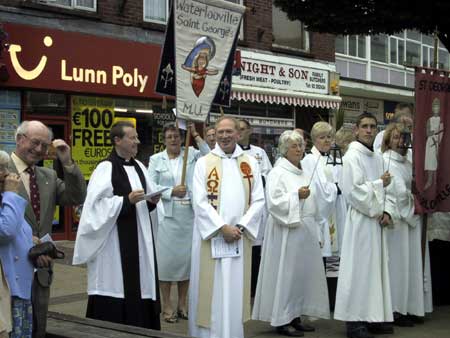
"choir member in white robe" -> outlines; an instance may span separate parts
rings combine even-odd
[[[394,324],[400,326],[413,326],[414,322],[425,315],[425,297],[431,297],[431,291],[424,293],[421,236],[422,225],[420,216],[414,214],[414,199],[411,192],[412,172],[412,167],[406,156],[408,148],[403,135],[406,131],[405,125],[397,123],[391,123],[385,131],[381,148],[383,155],[385,166],[393,176],[392,183],[386,188],[386,201],[385,210],[389,213],[392,225],[386,231],[389,259],[389,271],[392,300],[392,308],[394,312]],[[420,297],[421,293],[425,296]]]
[[[240,130],[239,145],[245,153],[255,158],[258,163],[262,177],[264,187],[267,177],[267,176],[272,168],[272,165],[265,150],[263,148],[250,144],[250,140],[252,132],[252,129],[249,121],[245,119],[240,119],[239,124]],[[253,243],[252,252],[252,266],[251,289],[252,298],[255,296],[257,280],[258,280],[258,274],[260,266],[261,254],[261,246],[262,246],[265,229],[265,225],[267,221],[267,217],[268,213],[265,207],[262,213],[258,235],[256,239]]]
[[[331,125],[326,122],[321,121],[314,124],[311,133],[311,138],[314,145],[311,150],[311,153],[306,155],[302,161],[302,167],[313,175],[313,180],[317,182],[319,188],[316,192],[320,220],[318,226],[319,239],[321,244],[323,258],[332,256],[332,250],[331,235],[330,231],[335,231],[335,229],[330,229],[330,220],[335,211],[335,204],[338,192],[337,186],[334,180],[332,167],[326,164],[329,157],[329,153],[334,135],[334,131]]]
[[[250,319],[250,281],[249,264],[244,269],[244,263],[250,264],[250,244],[247,238],[254,240],[257,236],[261,212],[264,207],[264,193],[258,164],[254,158],[243,153],[242,149],[237,145],[239,124],[234,118],[222,117],[216,122],[216,132],[217,144],[212,152],[198,160],[195,168],[193,182],[193,204],[195,216],[192,249],[192,257],[189,296],[189,334],[194,337],[209,338],[244,338],[243,322]],[[223,238],[229,244],[238,245],[239,257],[211,258],[211,248],[207,249],[213,239],[219,240]],[[244,170],[252,176],[251,188],[245,188]],[[204,257],[210,263],[211,275],[205,277]],[[201,287],[206,278],[210,284],[210,288]],[[210,166],[211,161],[216,162],[217,172]],[[213,205],[218,202],[217,210]]]
[[[88,276],[88,299],[87,317],[130,325],[160,330],[160,306],[156,260],[150,211],[155,208],[160,196],[153,197],[148,203],[145,199],[145,194],[153,192],[146,169],[139,161],[135,160],[139,140],[135,129],[131,123],[122,121],[113,125],[110,135],[114,147],[109,157],[98,165],[92,174],[78,229],[74,252],[73,264],[87,264]]]
[[[320,219],[316,192],[319,188],[315,182],[309,187],[312,172],[304,171],[299,164],[304,152],[304,142],[302,136],[294,131],[285,131],[279,138],[279,151],[282,156],[269,174],[266,187],[266,198],[269,216],[266,228],[262,259],[252,318],[258,320],[266,321],[276,328],[279,334],[290,336],[303,336],[302,331],[313,331],[314,327],[301,323],[300,316],[305,315],[324,318],[329,318],[330,314],[327,285],[324,266],[317,234],[317,223]]]
[[[375,117],[368,113],[363,113],[358,118],[355,131],[357,140],[351,143],[343,159],[342,190],[349,207],[346,220],[337,290],[334,318],[340,320],[347,321],[347,337],[352,338],[365,338],[370,337],[368,330],[374,333],[384,333],[393,332],[393,328],[383,322],[393,322],[387,254],[386,231],[382,229],[388,224],[388,215],[384,213],[385,195],[384,188],[390,184],[390,174],[384,171],[382,157],[373,151],[372,146],[376,131],[377,122]]]

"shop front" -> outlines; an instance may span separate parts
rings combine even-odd
[[[3,29],[8,35],[9,51],[4,51],[1,60],[5,65],[7,76],[0,79],[0,148],[9,152],[14,150],[14,130],[21,121],[34,119],[42,121],[52,129],[56,138],[61,138],[71,145],[73,159],[78,163],[87,181],[98,162],[109,154],[111,147],[109,139],[109,129],[116,119],[128,119],[136,125],[142,145],[139,150],[138,156],[145,164],[151,154],[162,150],[161,128],[163,124],[174,119],[171,109],[173,102],[163,102],[162,97],[154,93],[155,81],[161,47],[157,45],[110,38],[14,23],[3,23]],[[80,212],[80,207],[58,209],[56,213],[53,226],[53,239],[74,239]],[[50,155],[41,165],[53,167],[62,175],[58,162]]]
[[[335,66],[331,63],[304,60],[302,59],[242,50],[241,55],[241,75],[233,78],[232,95],[232,104],[230,109],[226,109],[225,112],[248,119],[252,125],[254,130],[252,143],[264,148],[272,161],[276,156],[276,148],[278,136],[286,129],[300,128],[309,131],[314,123],[319,120],[328,120],[330,110],[339,109],[341,99],[338,93],[338,79],[335,79]]]

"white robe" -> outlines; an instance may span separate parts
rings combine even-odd
[[[314,145],[310,154],[307,154],[301,162],[302,167],[304,167],[306,171],[312,173],[313,179],[317,184],[318,190],[316,190],[318,207],[320,219],[317,230],[319,235],[319,239],[322,245],[322,257],[328,257],[332,256],[331,240],[330,233],[330,224],[329,220],[335,208],[335,204],[337,196],[337,189],[333,177],[332,167],[326,165],[328,156],[322,156]]]
[[[250,149],[242,150],[247,154],[253,157],[257,160],[259,166],[260,172],[265,181],[269,173],[272,168],[272,165],[269,159],[267,154],[263,148],[253,145],[249,145]],[[258,235],[256,239],[253,243],[254,246],[261,246],[263,241],[265,227],[267,220],[268,213],[265,207],[261,215],[261,220]]]
[[[414,199],[411,191],[412,167],[405,157],[389,149],[383,155],[385,165],[393,177],[391,184],[386,189],[386,210],[391,216],[394,225],[386,230],[389,259],[390,286],[392,297],[392,307],[394,312],[424,316],[425,310],[425,299],[429,305],[431,298],[431,288],[424,291],[422,261],[421,236],[422,223],[419,215],[414,215]],[[426,266],[429,267],[429,256],[426,254]],[[419,296],[424,293],[424,297]]]
[[[243,310],[243,256],[232,258],[222,258],[216,260],[210,322],[210,329],[197,326],[197,308],[199,293],[200,255],[201,241],[210,239],[216,235],[220,235],[219,230],[224,224],[233,225],[239,224],[245,226],[245,234],[254,240],[257,236],[261,212],[264,207],[264,193],[258,165],[255,159],[249,156],[251,166],[254,177],[254,182],[251,193],[251,205],[245,214],[245,194],[242,182],[242,175],[237,163],[237,157],[244,151],[237,145],[234,152],[229,158],[216,144],[216,148],[211,151],[222,158],[222,169],[220,205],[219,213],[208,203],[206,187],[206,166],[204,156],[198,160],[195,168],[193,182],[193,205],[195,214],[192,253],[191,272],[189,294],[189,334],[194,337],[207,338],[244,338],[242,314]],[[242,238],[239,243],[241,252],[243,252]]]
[[[97,166],[91,176],[76,238],[73,261],[74,265],[86,263],[88,272],[88,294],[106,296],[118,298],[124,298],[123,281],[119,242],[116,222],[121,210],[123,202],[123,197],[114,195],[111,181],[112,165],[110,161],[104,161]],[[142,201],[136,204],[136,217],[138,229],[138,241],[140,258],[139,262],[141,293],[141,298],[157,300],[157,293],[155,279],[155,262],[150,214],[146,202]],[[133,166],[124,166],[133,191],[142,188],[141,182],[137,173]],[[152,190],[146,168],[138,161],[147,182],[147,194]],[[156,214],[156,210],[151,214]]]
[[[384,170],[382,157],[371,151],[361,143],[354,141],[350,145],[343,159],[342,190],[348,204],[348,209],[345,227],[337,288],[334,318],[345,321],[357,321],[378,322],[393,321],[389,280],[389,274],[387,258],[386,230],[382,230],[378,218],[383,215],[385,195],[381,178]]]
[[[289,323],[295,318],[305,315],[324,318],[329,318],[329,304],[326,277],[320,248],[317,236],[317,226],[318,218],[316,186],[312,184],[310,197],[301,201],[298,196],[298,188],[308,185],[311,173],[307,173],[291,164],[287,159],[281,158],[274,169],[269,173],[266,189],[266,198],[269,216],[265,234],[265,241],[263,245],[262,258],[252,317],[254,319],[270,322],[271,326],[281,326]]]

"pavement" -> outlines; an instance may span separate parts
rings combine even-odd
[[[87,301],[86,286],[87,288],[87,272],[85,266],[71,266],[73,251],[74,241],[58,241],[57,246],[67,254],[65,260],[56,260],[54,267],[54,279],[51,290],[50,306],[48,310],[80,317],[85,317]],[[425,323],[411,328],[405,328],[395,327],[395,334],[390,336],[398,338],[446,338],[450,337],[450,306],[440,306],[435,308],[433,313],[427,316]],[[343,322],[332,320],[313,320],[309,323],[317,329],[312,333],[306,333],[304,337],[317,338],[345,338],[345,326]],[[271,338],[280,337],[268,323],[257,321],[251,321],[245,324],[245,338]],[[162,331],[183,335],[187,335],[188,331],[188,324],[186,320],[181,320],[177,323],[171,324],[161,321]],[[173,303],[175,307],[176,289],[174,286],[173,291],[174,296]]]

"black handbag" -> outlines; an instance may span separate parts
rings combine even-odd
[[[52,258],[53,259],[61,259],[65,258],[65,254],[61,250],[57,249],[55,245],[51,242],[43,242],[37,244],[30,249],[28,253],[28,257],[32,262],[36,262],[37,258],[42,255],[46,255]]]

